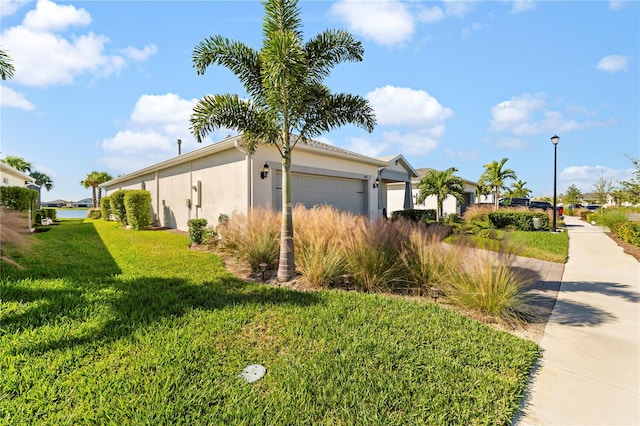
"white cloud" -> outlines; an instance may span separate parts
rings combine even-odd
[[[547,110],[545,96],[541,94],[525,94],[514,97],[510,100],[501,102],[491,108],[491,131],[496,132],[511,133],[517,137],[534,135],[546,133],[566,133],[577,130],[588,128],[610,126],[612,122],[592,121],[580,121],[565,118],[561,111]],[[566,108],[570,112],[576,110],[577,106],[570,106]],[[513,142],[503,145],[506,147],[514,143]]]
[[[559,174],[558,180],[561,187],[568,187],[573,184],[582,192],[594,192],[593,185],[601,178],[610,182],[615,186],[622,180],[627,180],[631,178],[633,171],[632,169],[616,169],[600,165],[583,165],[579,166],[572,166],[564,168]]]
[[[185,100],[175,94],[169,93],[164,95],[142,95],[138,100],[132,110],[129,121],[124,129],[117,132],[115,136],[103,139],[99,144],[100,148],[105,152],[101,161],[111,169],[121,173],[127,173],[145,166],[169,159],[177,154],[177,138],[183,139],[181,149],[183,153],[201,147],[190,134],[190,116],[197,99]],[[227,129],[219,129],[210,136],[215,140],[224,138],[228,134],[236,133]]]
[[[419,127],[426,127],[440,123],[453,115],[453,111],[450,109],[441,105],[438,100],[425,91],[408,88],[390,86],[386,86],[374,90],[366,95],[374,110],[379,124],[384,125],[407,125]]]
[[[478,31],[482,29],[483,28],[482,24],[478,23],[475,23],[470,26],[466,27],[461,30],[461,34],[463,38],[464,39],[465,39],[470,36],[472,32]]]
[[[429,7],[419,4],[417,7],[417,19],[422,22],[436,22],[444,19],[445,15],[443,9],[437,6]]]
[[[387,0],[366,2],[346,0],[340,0],[332,5],[331,13],[344,21],[347,25],[350,31],[363,36],[381,45],[390,46],[401,44],[407,41],[413,36],[415,29],[415,22],[405,3],[393,0]]]
[[[382,133],[380,136],[372,138],[354,138],[350,139],[347,149],[372,157],[378,158],[384,155],[395,154],[401,153],[405,155],[425,155],[433,151],[439,146],[442,135],[441,132],[444,129],[438,129],[434,131],[429,130],[416,132],[402,133],[396,130]]]
[[[60,5],[47,0],[38,0],[35,9],[28,12],[23,21],[23,26],[34,31],[57,31],[64,30],[73,25],[86,26],[90,24],[92,20],[88,12],[83,9],[77,9],[72,5]]]
[[[515,14],[526,12],[532,10],[536,7],[536,2],[533,0],[513,0],[512,3],[512,7],[511,12]]]
[[[445,7],[447,15],[462,18],[469,12],[472,10],[475,5],[476,1],[451,0],[444,0]]]
[[[614,73],[615,72],[622,71],[627,69],[628,58],[624,56],[620,55],[610,55],[604,57],[598,62],[597,67],[598,70]]]
[[[47,0],[39,0],[35,9],[28,12],[21,25],[5,29],[1,35],[4,50],[10,52],[15,68],[13,82],[24,85],[40,87],[71,84],[81,75],[107,76],[118,72],[126,66],[128,60],[143,60],[158,51],[154,45],[147,46],[141,50],[131,47],[123,49],[126,56],[110,54],[105,51],[109,41],[107,36],[90,32],[66,37],[62,32],[71,26],[85,26],[91,24],[91,16],[83,9],[78,9],[71,5],[58,5]]]
[[[0,86],[0,106],[7,107],[11,107],[28,111],[31,111],[36,109],[35,105],[26,99],[23,94],[17,92],[12,89],[5,86]]]
[[[151,56],[158,52],[158,48],[154,44],[146,45],[143,49],[138,49],[134,47],[129,47],[124,49],[120,49],[121,53],[130,59],[134,61],[145,61]]]
[[[0,0],[0,16],[8,16],[13,14],[20,8],[28,4],[32,0]]]
[[[609,2],[609,9],[612,10],[621,10],[625,8],[626,6],[627,1],[618,0],[614,0]]]

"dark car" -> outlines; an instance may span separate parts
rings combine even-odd
[[[499,201],[499,205],[505,207],[520,207],[524,206],[525,207],[529,206],[530,199],[526,198],[501,198]]]
[[[531,201],[528,206],[532,209],[540,209],[544,210],[553,209],[553,205],[551,203],[544,201]]]

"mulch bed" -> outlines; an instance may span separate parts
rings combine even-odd
[[[630,244],[619,238],[609,231],[605,233],[613,240],[623,249],[625,253],[629,254],[635,258],[640,263],[640,247]]]

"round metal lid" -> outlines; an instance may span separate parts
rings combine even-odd
[[[248,383],[252,383],[260,379],[264,376],[266,372],[266,368],[264,366],[257,364],[253,364],[248,366],[240,373],[240,377],[246,380]]]

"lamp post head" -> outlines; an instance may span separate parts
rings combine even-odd
[[[560,137],[556,135],[555,134],[552,138],[551,136],[551,142],[554,144],[552,145],[557,145],[559,143]]]

